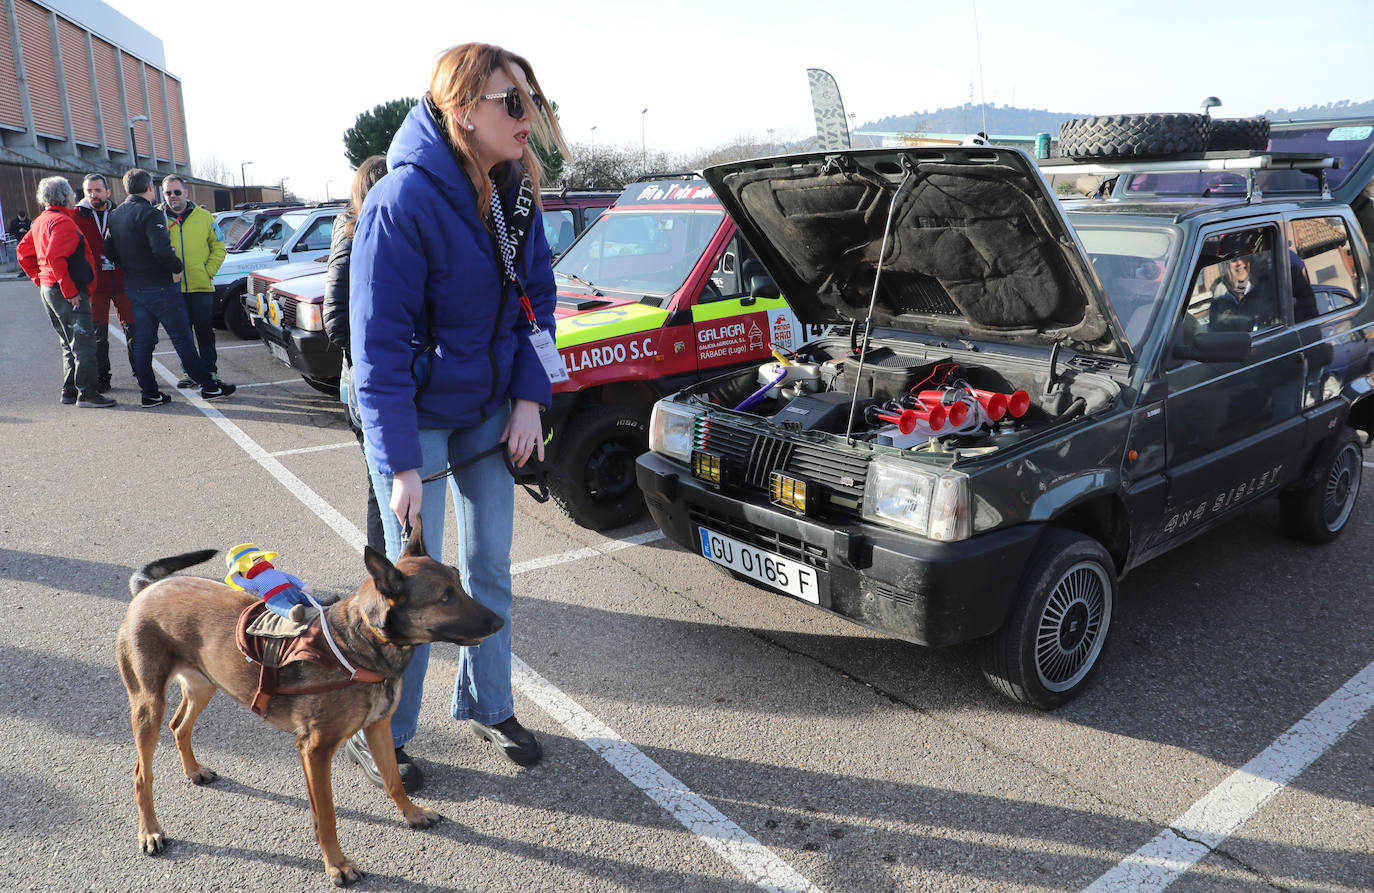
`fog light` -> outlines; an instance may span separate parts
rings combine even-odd
[[[807,510],[808,500],[808,483],[804,480],[793,478],[775,470],[770,476],[770,501],[774,504],[787,509],[804,514]]]
[[[722,487],[725,481],[725,464],[723,458],[719,455],[699,450],[693,450],[691,455],[693,476],[698,479],[710,484],[718,489]]]

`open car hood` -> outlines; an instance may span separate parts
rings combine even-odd
[[[875,325],[946,336],[1023,343],[1065,342],[1079,350],[1128,357],[1130,353],[1086,254],[1033,161],[1020,150],[990,147],[853,150],[734,162],[706,169],[705,177],[775,279],[796,315],[808,324],[860,319],[867,316],[890,208],[892,217],[873,314]]]

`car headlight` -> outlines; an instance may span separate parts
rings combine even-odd
[[[869,464],[862,512],[866,519],[895,525],[931,539],[949,542],[965,539],[970,535],[970,520],[967,477],[963,473],[925,469],[910,461],[878,456]]]
[[[655,404],[651,415],[649,437],[649,447],[651,451],[669,456],[685,463],[690,463],[694,442],[695,422],[703,412],[702,408],[663,400]]]
[[[323,331],[322,314],[322,304],[299,301],[296,308],[296,327],[304,331]]]

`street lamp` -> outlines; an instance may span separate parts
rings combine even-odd
[[[241,163],[241,183],[242,187],[245,191],[245,201],[246,199],[246,175],[244,170],[246,166],[252,164],[252,161],[249,161]]]
[[[330,201],[329,187],[332,181],[327,179],[325,182],[325,200],[326,202]]]
[[[646,123],[647,107],[642,109],[641,116],[642,146],[642,158],[641,165],[643,172],[647,172],[647,153],[646,130]]]
[[[773,140],[774,128],[768,128],[767,132],[769,139],[769,155],[776,153],[775,145]]]
[[[130,148],[135,168],[138,163],[137,159],[136,136],[134,124],[141,122],[147,122],[149,119],[147,115],[138,115],[128,119],[128,124],[131,144]]]
[[[279,183],[279,190],[281,193],[281,200],[285,201],[286,192],[285,189],[285,183],[288,177],[281,177]]]
[[[595,130],[598,128],[595,125],[590,128],[590,132],[591,136],[590,139],[593,146],[595,142]]]

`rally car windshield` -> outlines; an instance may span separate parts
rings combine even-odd
[[[1176,239],[1174,230],[1158,228],[1138,228],[1090,226],[1074,226],[1116,316],[1123,326],[1127,342],[1133,346],[1140,344],[1159,303]]]
[[[255,240],[251,243],[251,247],[263,249],[280,249],[285,242],[305,221],[311,215],[308,211],[284,213],[264,225],[261,232]]]
[[[725,216],[721,210],[638,209],[631,211],[613,211],[602,215],[556,263],[553,269],[563,283],[589,284],[602,291],[621,291],[644,295],[667,295],[676,292],[696,265]]]

